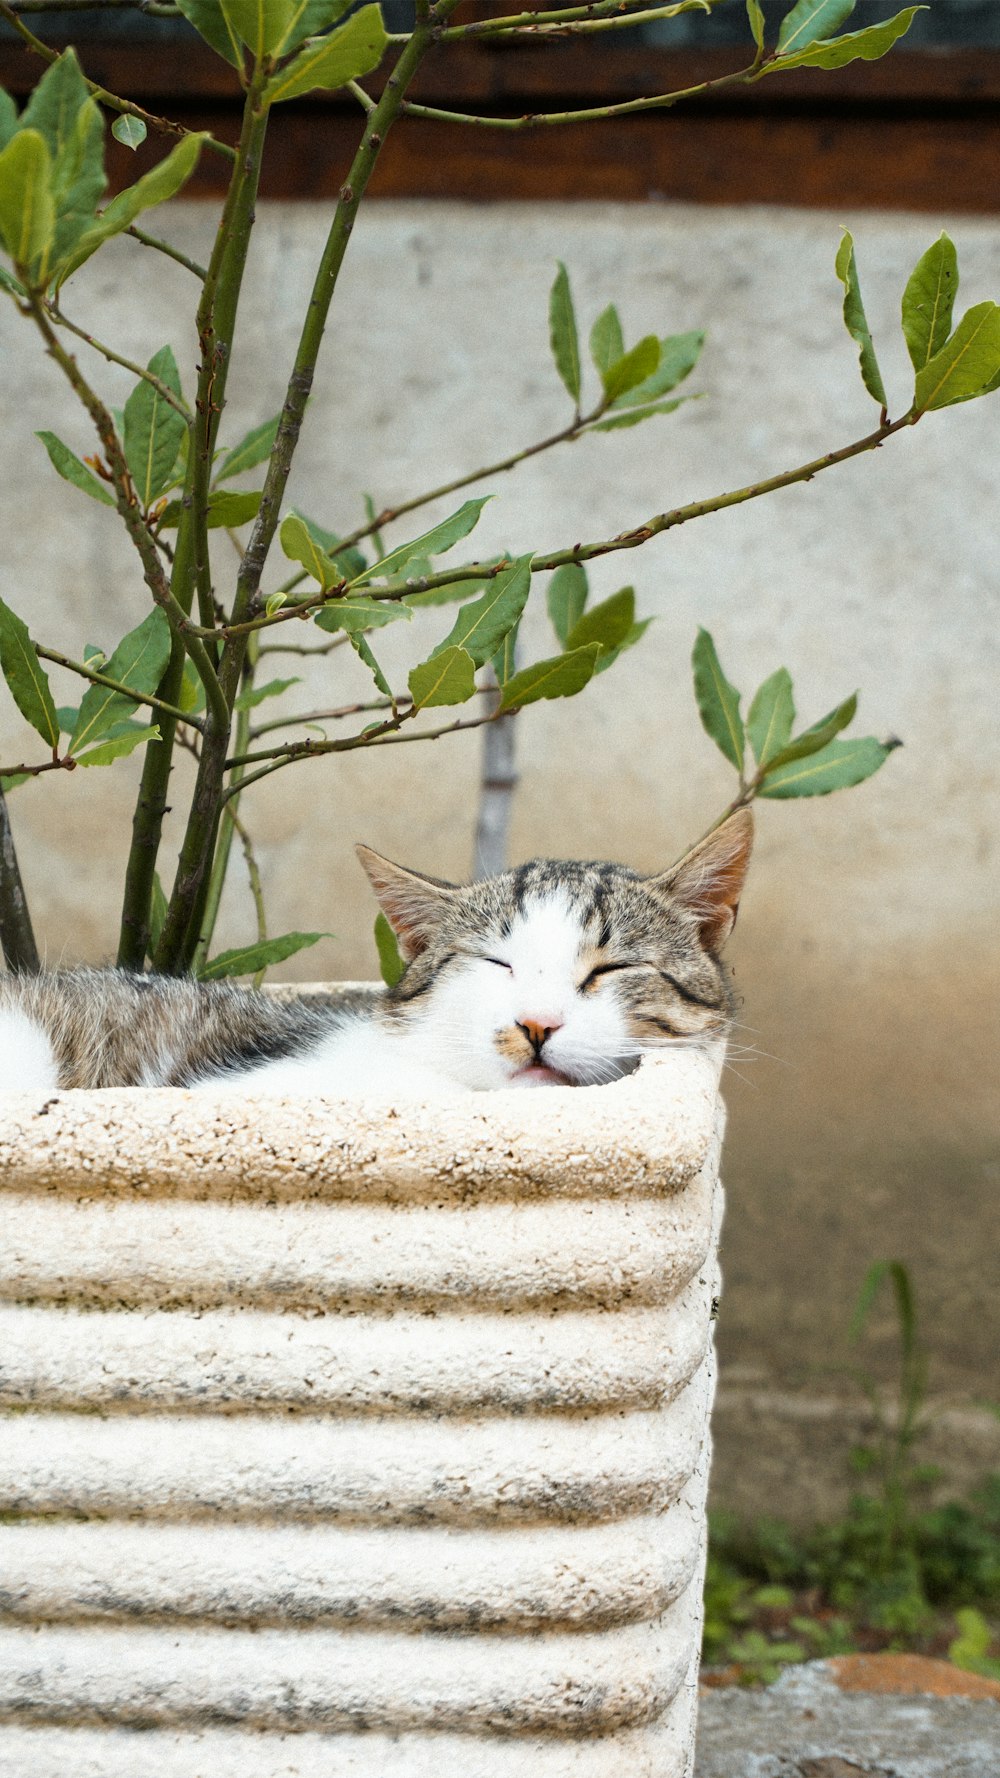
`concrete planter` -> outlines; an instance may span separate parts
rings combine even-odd
[[[450,1103],[246,1101],[165,1091],[8,1097],[0,1114],[0,1772],[16,1778],[682,1778],[692,1765],[719,1216],[717,1072],[703,1057],[678,1052],[606,1088],[474,1096]]]

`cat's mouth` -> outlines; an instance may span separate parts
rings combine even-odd
[[[533,1063],[517,1072],[507,1084],[512,1087],[520,1087],[571,1086],[575,1084],[568,1076],[542,1063]]]

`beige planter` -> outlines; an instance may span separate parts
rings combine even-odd
[[[390,1101],[249,1104],[234,1096],[147,1091],[10,1096],[0,1107],[0,1773],[19,1778],[684,1778],[692,1764],[719,1211],[717,1073],[705,1057],[677,1052],[606,1088],[476,1095],[443,1105]]]

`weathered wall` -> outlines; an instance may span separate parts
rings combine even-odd
[[[997,403],[952,408],[868,456],[773,497],[702,521],[593,570],[600,592],[634,579],[642,612],[658,616],[642,647],[574,704],[539,706],[522,720],[524,778],[515,820],[514,852],[620,856],[640,867],[662,866],[701,830],[731,793],[727,767],[699,729],[686,666],[697,622],[712,628],[731,676],[749,690],[780,661],[793,668],[802,716],[813,719],[856,685],[862,688],[861,732],[898,733],[907,743],[868,786],[826,801],[761,808],[757,862],[733,949],[749,1054],[729,1075],[727,1290],[720,1332],[727,1369],[720,1422],[722,1484],[746,1497],[746,1436],[770,1463],[829,1445],[826,1474],[843,1476],[842,1439],[782,1432],[783,1416],[836,1391],[849,1309],[870,1258],[899,1255],[913,1268],[939,1389],[968,1398],[995,1395],[996,1275],[990,1252],[997,1178],[996,507]],[[876,417],[842,327],[832,263],[842,218],[830,215],[566,206],[515,208],[383,205],[372,209],[353,243],[290,497],[308,513],[343,528],[357,520],[363,490],[390,501],[517,447],[566,420],[568,403],[549,361],[545,305],[556,256],[567,261],[585,324],[613,298],[631,335],[706,325],[711,335],[695,385],[708,397],[646,427],[556,451],[503,482],[477,537],[486,546],[545,548],[615,532],[667,507],[771,474],[862,435]],[[463,739],[305,765],[248,794],[244,811],[258,838],[273,928],[325,928],[337,935],[287,969],[301,976],[371,973],[371,909],[349,849],[356,836],[421,867],[461,876],[469,863],[478,749]],[[5,538],[0,590],[42,636],[78,650],[86,639],[109,645],[143,610],[143,595],[113,518],[55,480],[30,432],[46,425],[89,451],[88,432],[12,311],[2,313],[6,424],[0,466]],[[12,799],[26,878],[50,960],[102,957],[111,947],[135,767],[39,781]],[[242,353],[225,428],[231,436],[277,410],[324,221],[309,207],[262,208],[247,290]],[[124,245],[79,274],[67,296],[68,312],[141,357],[171,338],[190,381],[194,343],[175,311],[192,293],[184,271]],[[907,402],[907,364],[898,333],[898,298],[911,264],[938,230],[928,219],[867,218],[855,229],[868,309],[897,412]],[[955,224],[967,301],[998,293],[1000,267],[993,224]],[[364,694],[356,669],[339,666],[302,687],[303,709]],[[207,252],[209,212],[178,204],[161,226],[192,253]],[[250,930],[242,883],[227,907],[226,943]],[[992,1455],[982,1423],[963,1440],[972,1470]],[[17,756],[24,739],[4,704],[2,759]],[[542,600],[525,626],[529,649],[547,647]],[[396,630],[381,648],[391,666],[412,644]],[[102,383],[120,400],[129,379],[101,366]],[[449,616],[418,619],[431,643]],[[890,1362],[888,1314],[875,1327]]]

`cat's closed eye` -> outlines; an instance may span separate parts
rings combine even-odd
[[[651,967],[640,961],[623,960],[595,965],[579,985],[579,992],[585,992],[605,975],[623,971]]]
[[[506,970],[513,975],[513,966],[504,960],[488,956],[482,956],[480,960]]]

